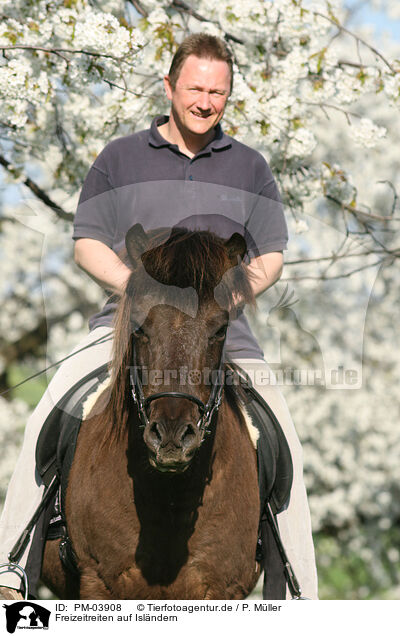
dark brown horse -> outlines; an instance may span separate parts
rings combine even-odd
[[[58,541],[47,541],[42,578],[60,598],[107,599],[238,599],[246,597],[253,588],[260,574],[255,558],[259,519],[259,502],[256,453],[242,414],[230,392],[225,389],[218,412],[220,366],[227,325],[239,297],[246,302],[255,301],[241,261],[245,251],[244,239],[235,233],[227,242],[208,232],[177,230],[161,242],[160,235],[148,236],[139,225],[128,232],[126,244],[133,271],[116,317],[111,383],[98,399],[88,418],[82,424],[67,490],[66,511],[67,523],[80,574],[78,578],[62,569],[58,555]]]

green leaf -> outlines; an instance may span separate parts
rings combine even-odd
[[[270,128],[270,124],[264,119],[256,122],[260,125],[260,130],[262,135],[264,136],[267,135]]]

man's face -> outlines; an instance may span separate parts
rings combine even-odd
[[[176,123],[182,132],[200,136],[205,135],[216,126],[223,116],[224,110],[230,91],[230,70],[228,64],[224,61],[202,58],[191,55],[184,62],[174,90],[171,85],[167,76],[164,81],[167,96],[171,101],[171,109]]]

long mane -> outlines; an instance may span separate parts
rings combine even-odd
[[[197,292],[199,305],[214,298],[215,290],[218,286],[218,302],[228,309],[234,306],[234,299],[240,296],[246,304],[255,305],[255,300],[245,267],[242,262],[233,267],[223,240],[209,231],[190,231],[180,227],[172,233],[161,230],[152,233],[148,247],[140,259],[147,274],[162,287],[159,303],[168,303],[168,298],[173,303],[177,290],[190,287]],[[127,284],[125,293],[119,303],[114,322],[114,342],[111,369],[112,373],[109,400],[104,414],[112,423],[112,437],[117,438],[126,428],[128,413],[129,368],[132,363],[133,350],[131,317],[135,300],[148,292],[146,288],[146,278],[142,279],[134,270]]]

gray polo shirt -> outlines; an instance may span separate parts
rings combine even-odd
[[[229,238],[233,232],[239,232],[245,237],[250,258],[264,253],[281,251],[287,247],[287,228],[277,186],[268,165],[261,154],[223,133],[220,125],[216,126],[214,139],[192,158],[181,153],[177,146],[165,140],[158,131],[158,126],[168,121],[168,117],[160,116],[154,119],[150,129],[117,139],[108,144],[94,162],[84,182],[75,218],[73,239],[90,238],[103,242],[117,253],[123,248],[126,231],[138,221],[147,230],[159,227],[172,227],[180,225],[193,229],[208,229],[225,238]],[[246,317],[241,313],[228,329],[226,351],[232,358],[262,358],[263,354],[249,327]],[[112,324],[116,306],[115,298],[110,297],[104,308],[89,320],[90,328]]]

